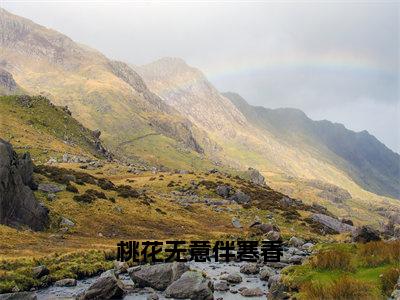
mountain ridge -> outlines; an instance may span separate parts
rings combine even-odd
[[[284,136],[291,142],[302,142],[294,136],[304,136],[310,138],[316,147],[321,150],[324,146],[335,154],[342,158],[352,166],[348,171],[351,177],[359,184],[368,190],[380,194],[400,199],[400,188],[398,188],[398,181],[400,177],[400,167],[399,169],[400,156],[382,143],[374,136],[365,131],[356,132],[348,129],[342,124],[332,122],[327,120],[313,121],[301,110],[288,108],[270,109],[260,106],[253,106],[247,103],[240,95],[232,93],[224,93],[247,117],[259,126],[264,127],[278,136]],[[288,116],[288,111],[295,112]],[[282,112],[285,114],[286,118],[282,118]],[[335,159],[332,163],[339,163]],[[342,147],[335,146],[337,144],[342,145]],[[373,150],[369,150],[372,146]]]

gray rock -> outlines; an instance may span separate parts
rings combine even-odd
[[[322,214],[312,214],[311,219],[315,222],[320,223],[320,224],[337,233],[350,232],[351,232],[356,228],[352,226],[344,223],[332,217]]]
[[[50,193],[48,194],[47,195],[47,199],[50,201],[54,201],[57,197],[54,193]]]
[[[308,251],[311,250],[312,247],[314,247],[314,244],[310,242],[307,243],[303,244],[305,245],[302,245],[301,249],[304,250]]]
[[[239,190],[237,190],[234,195],[232,195],[229,199],[238,203],[239,204],[245,204],[249,202],[250,202],[251,199],[250,196],[249,196],[243,192]]]
[[[400,300],[400,278],[399,276],[397,283],[394,288],[394,290],[391,295],[390,300]]]
[[[0,300],[36,300],[37,298],[36,294],[32,292],[19,292],[15,293],[12,293],[0,294]]]
[[[292,256],[288,259],[288,262],[291,264],[301,264],[304,258],[304,256],[294,255]]]
[[[228,281],[222,280],[215,282],[214,285],[214,290],[217,291],[227,291],[229,290],[229,286],[227,282]]]
[[[16,227],[23,225],[29,226],[32,230],[42,230],[48,225],[48,209],[41,204],[37,202],[31,188],[37,187],[33,181],[33,165],[29,153],[24,154],[21,158],[14,151],[11,144],[0,139],[0,223],[3,224]]]
[[[242,228],[242,226],[240,222],[240,220],[235,217],[233,218],[232,219],[232,225],[236,228]]]
[[[62,279],[55,282],[55,286],[66,287],[76,286],[77,284],[77,280],[72,278],[65,278],[67,279]]]
[[[51,183],[40,183],[38,187],[38,190],[49,193],[55,193],[60,192],[64,190],[65,190],[65,186]]]
[[[91,299],[95,300],[100,299],[108,299],[121,298],[124,292],[123,289],[123,285],[121,281],[116,277],[113,271],[109,270],[101,274],[101,275],[96,281],[92,283],[82,296],[82,300],[87,300]]]
[[[245,297],[259,297],[264,295],[264,292],[259,288],[258,287],[254,288],[247,288],[247,287],[241,290],[240,291],[240,295],[244,296]]]
[[[270,287],[275,283],[279,281],[280,281],[281,277],[281,275],[279,274],[275,274],[277,275],[270,276],[270,278],[268,280],[267,286]]]
[[[265,238],[271,241],[277,241],[281,240],[281,236],[279,232],[272,230],[273,231],[269,231],[266,235],[265,233]]]
[[[289,245],[296,247],[300,247],[306,242],[303,239],[299,238],[292,236],[294,237],[291,237],[288,243],[289,243]]]
[[[267,295],[267,299],[271,300],[275,300],[288,299],[289,297],[288,291],[288,287],[279,280],[273,282],[270,287]]]
[[[204,277],[203,274],[197,271],[187,271],[177,280],[172,283],[165,291],[165,297],[170,298],[180,299],[203,300],[213,299],[213,287],[212,282]]]
[[[257,170],[253,168],[249,168],[248,171],[248,173],[250,177],[250,181],[254,184],[262,186],[264,186],[266,185],[264,176],[262,176],[260,172]]]
[[[257,226],[262,224],[262,222],[259,216],[255,216],[254,220],[251,222],[249,226],[250,228],[253,227]]]
[[[261,223],[263,224],[253,224],[251,227],[256,230],[260,232],[261,233],[267,233],[274,230],[274,229],[273,225],[269,224]]]
[[[238,273],[233,273],[225,275],[220,278],[222,280],[224,280],[230,283],[237,284],[242,282],[242,276]]]
[[[230,195],[231,190],[230,186],[224,185],[219,185],[218,187],[217,185],[216,191],[217,195],[222,196],[220,197],[228,198]]]
[[[273,268],[266,266],[265,266],[261,268],[260,273],[260,280],[267,281],[268,281],[269,278],[277,274],[275,270]]]
[[[40,278],[44,276],[49,274],[49,270],[46,266],[42,265],[41,266],[35,267],[32,269],[33,275],[36,278]]]
[[[148,295],[146,299],[149,300],[158,300],[159,298],[159,296],[157,294],[153,293],[153,294]]]
[[[117,275],[118,274],[127,273],[127,271],[129,267],[129,265],[125,262],[118,261],[114,261],[114,269]]]
[[[258,274],[260,270],[259,266],[257,264],[253,263],[249,263],[242,265],[240,268],[240,272],[244,274]]]
[[[153,265],[143,266],[138,270],[133,270],[129,269],[130,273],[129,274],[133,282],[140,287],[151,287],[157,290],[164,290],[173,282],[180,278],[182,274],[190,269],[183,263],[174,262],[172,263],[168,263]]]
[[[352,234],[352,240],[355,242],[366,243],[372,241],[377,241],[381,240],[379,232],[373,228],[367,225],[360,227],[358,227]]]
[[[68,219],[64,217],[62,217],[60,222],[60,226],[70,227],[74,227],[75,225],[75,223]]]

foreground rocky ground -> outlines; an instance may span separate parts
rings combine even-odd
[[[105,299],[113,297],[136,299],[164,297],[200,299],[217,298],[234,299],[240,297],[265,297],[277,299],[293,296],[303,299],[324,299],[346,297],[339,291],[350,290],[346,286],[354,288],[346,299],[384,298],[392,294],[394,299],[399,296],[395,289],[400,272],[399,218],[393,215],[380,231],[368,226],[358,226],[351,220],[338,218],[324,207],[316,203],[306,204],[300,200],[291,198],[270,188],[256,170],[234,174],[214,168],[204,172],[150,168],[66,154],[60,159],[51,159],[45,164],[34,166],[29,155],[17,155],[9,144],[1,142],[1,200],[2,212],[0,230],[0,279],[1,300],[10,297],[37,298],[66,297],[78,297],[86,299]],[[121,240],[162,240],[173,239],[188,240],[200,238],[210,240],[284,240],[285,252],[281,263],[269,265],[251,265],[235,262],[231,264],[218,263],[181,265],[163,264],[154,266],[114,265],[117,242]],[[35,232],[31,229],[46,229]]]

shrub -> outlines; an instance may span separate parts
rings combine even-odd
[[[374,291],[373,287],[370,283],[366,283],[348,276],[341,276],[330,283],[326,284],[311,282],[306,283],[302,286],[300,290],[304,295],[306,299],[325,299],[346,300],[355,299],[353,300],[362,299],[377,299],[376,291]]]
[[[116,190],[117,190],[118,194],[118,196],[125,198],[133,197],[136,198],[140,196],[139,192],[138,192],[131,187],[132,186],[126,185],[119,185]]]
[[[310,263],[312,267],[322,269],[334,270],[336,269],[344,271],[352,271],[353,269],[351,258],[351,254],[343,249],[330,249],[328,250],[323,250],[318,253],[310,259]]]
[[[71,184],[69,182],[66,186],[66,190],[73,193],[77,193],[79,192],[77,188]]]
[[[400,263],[400,241],[378,241],[376,242],[371,242],[364,244],[360,244],[359,252],[362,259],[362,265],[369,266],[373,267],[389,263]]]
[[[380,278],[381,289],[384,295],[389,296],[392,292],[395,286],[400,275],[400,268],[390,268],[384,272]]]

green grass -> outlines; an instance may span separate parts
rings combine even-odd
[[[111,260],[115,259],[113,252],[91,250],[84,252],[75,252],[66,254],[56,253],[51,255],[38,258],[22,258],[11,261],[7,260],[0,261],[0,293],[4,293],[11,292],[15,286],[20,290],[28,290],[33,287],[37,287],[66,278],[74,278],[79,279],[95,275],[105,270],[112,268],[113,264]],[[45,266],[50,270],[49,274],[40,278],[35,278],[32,269],[41,265]]]
[[[388,287],[392,282],[393,273],[400,267],[400,242],[382,242],[384,241],[364,244],[326,244],[317,246],[318,253],[313,255],[305,264],[291,267],[285,270],[283,278],[286,283],[294,289],[299,289],[298,297],[301,299],[317,299],[314,294],[318,291],[328,294],[331,292],[337,295],[342,295],[342,288],[350,283],[368,290],[368,295],[378,298],[387,296],[389,288]],[[355,299],[359,299],[359,295],[354,294]],[[355,289],[354,293],[358,293],[360,291]],[[380,275],[388,273],[386,277]],[[382,278],[388,278],[383,281]]]

